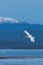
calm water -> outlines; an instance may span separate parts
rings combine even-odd
[[[3,65],[12,65],[10,64],[14,65],[12,64],[16,65],[18,64],[19,65],[43,65],[43,58],[29,58],[27,59],[0,59],[0,64]]]
[[[18,49],[0,49],[0,56],[38,56],[43,57],[43,49],[41,50],[37,50],[39,49],[35,50],[30,50]]]
[[[27,50],[19,49],[21,50],[17,49],[13,50],[15,49],[0,49],[0,56],[33,56],[37,57],[35,56],[39,57],[43,57],[43,49],[41,50]],[[16,64],[21,65],[43,65],[43,58],[15,58],[13,59],[0,59],[0,64],[3,65],[12,65],[10,64],[18,65]]]

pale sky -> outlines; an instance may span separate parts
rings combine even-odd
[[[17,19],[20,20],[32,23],[38,23],[43,24],[43,0],[0,0],[0,16],[5,17],[12,17]]]

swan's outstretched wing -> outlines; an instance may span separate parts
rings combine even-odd
[[[27,36],[25,37],[30,38],[31,42],[35,42],[35,38],[28,32],[25,30],[24,31]]]
[[[32,35],[28,32],[25,30],[24,29],[25,34],[29,37],[32,37]]]

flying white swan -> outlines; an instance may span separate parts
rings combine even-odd
[[[27,36],[24,37],[29,38],[30,38],[31,42],[35,43],[33,42],[35,42],[35,37],[32,36],[28,31],[24,30],[24,31]]]

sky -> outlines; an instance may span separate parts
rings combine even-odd
[[[24,21],[31,23],[37,23],[35,24],[39,23],[37,24],[43,24],[43,0],[0,0],[0,16],[3,17],[11,17],[19,20]]]

